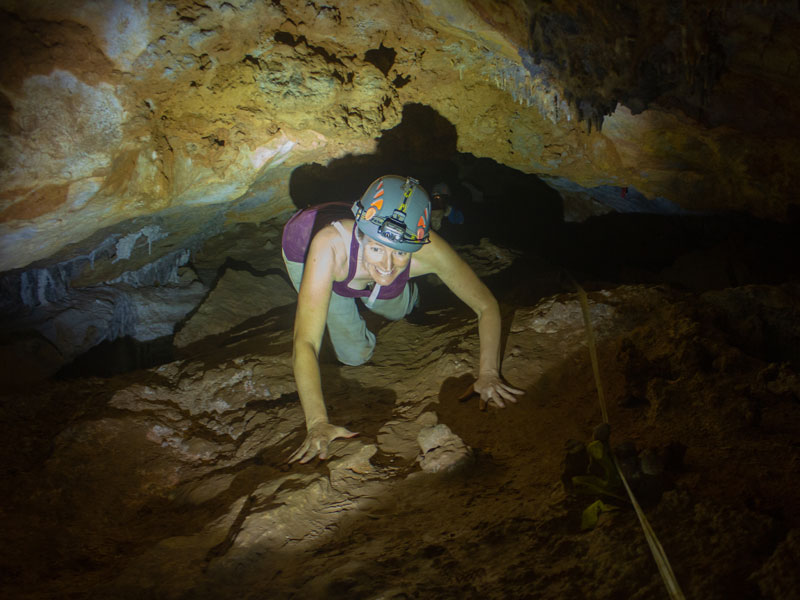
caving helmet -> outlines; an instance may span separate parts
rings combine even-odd
[[[352,209],[359,230],[371,238],[396,250],[414,252],[430,241],[429,236],[431,209],[429,197],[418,181],[410,177],[403,177],[395,175],[386,175],[375,180],[367,189],[361,199],[355,202]]]

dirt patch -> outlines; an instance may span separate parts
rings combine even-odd
[[[302,598],[667,598],[634,512],[622,502],[618,510],[602,514],[594,530],[580,531],[581,513],[595,498],[567,493],[561,482],[568,443],[588,443],[601,418],[579,304],[575,294],[560,294],[529,305],[504,305],[506,320],[504,374],[510,383],[526,391],[517,404],[503,410],[479,411],[476,398],[462,398],[471,380],[478,349],[474,324],[461,309],[437,306],[405,323],[372,322],[380,339],[373,362],[357,368],[323,362],[322,371],[331,418],[361,435],[336,442],[331,460],[290,467],[284,461],[303,436],[302,417],[290,375],[288,327],[237,329],[232,343],[209,347],[202,356],[119,377],[49,384],[4,401],[7,449],[4,568],[11,576],[4,585],[5,596],[27,598],[241,597]],[[611,448],[634,445],[635,453],[679,444],[686,452],[645,509],[688,598],[782,597],[798,588],[783,566],[796,547],[800,416],[794,349],[796,287],[741,287],[703,296],[658,286],[631,285],[590,291],[589,298],[611,428]],[[472,449],[472,459],[445,473],[424,473],[407,449],[423,413],[433,413]],[[761,324],[745,323],[731,308],[746,302]]]

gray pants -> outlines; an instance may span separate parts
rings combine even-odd
[[[355,366],[367,362],[372,356],[376,341],[375,335],[367,329],[365,321],[359,313],[355,298],[344,297],[332,292],[326,321],[327,329],[337,357],[342,363]],[[418,302],[417,286],[409,281],[404,288],[402,293],[395,298],[386,300],[375,300],[374,304],[368,308],[374,312],[391,320],[399,320],[411,312]],[[305,263],[289,262],[284,253],[283,258],[290,278],[295,288],[299,292]]]

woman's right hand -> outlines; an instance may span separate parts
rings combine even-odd
[[[333,425],[329,423],[318,423],[310,428],[302,445],[293,453],[288,462],[291,463],[299,460],[301,464],[306,463],[318,455],[321,460],[325,460],[328,456],[328,449],[331,441],[338,438],[351,438],[359,434],[356,432],[352,432],[343,427]]]

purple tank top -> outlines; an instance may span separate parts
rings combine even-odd
[[[288,260],[295,262],[305,262],[311,241],[318,231],[334,221],[353,217],[349,205],[342,203],[328,203],[301,210],[291,217],[284,227],[282,237],[282,248]],[[351,236],[350,253],[348,274],[345,280],[340,282],[333,281],[333,291],[339,296],[356,298],[357,297],[366,298],[371,294],[371,289],[356,290],[348,286],[356,274],[357,269],[359,245],[355,233],[355,224]],[[408,282],[410,271],[410,260],[407,266],[389,286],[382,286],[377,299],[391,299],[400,295]]]

